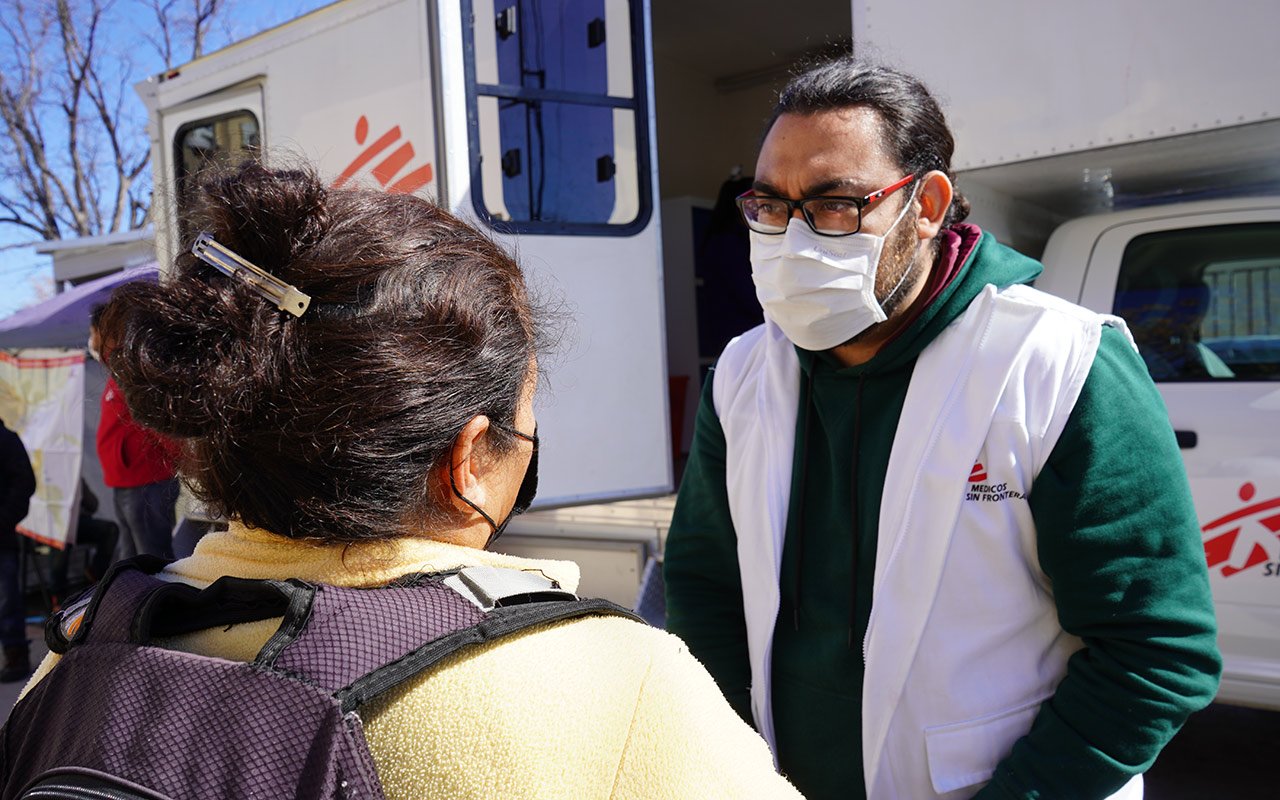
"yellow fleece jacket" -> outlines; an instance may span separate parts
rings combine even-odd
[[[544,625],[452,656],[433,670],[361,709],[365,733],[388,799],[404,798],[800,798],[800,794],[776,772],[766,744],[731,708],[707,672],[678,637],[620,617],[591,617]],[[485,565],[540,570],[570,592],[576,590],[580,571],[570,562],[525,559],[417,538],[356,545],[312,545],[234,524],[228,532],[206,535],[192,556],[169,565],[161,576],[202,587],[225,575],[259,579],[296,577],[307,581],[360,587],[381,585],[404,574]],[[277,619],[197,632],[162,644],[186,652],[251,661],[279,625]],[[27,690],[55,667],[58,657],[51,654],[38,668]]]

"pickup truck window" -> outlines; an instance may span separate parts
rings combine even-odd
[[[473,204],[479,216],[500,230],[523,233],[628,235],[644,228],[651,213],[642,33],[644,23],[630,0],[568,0],[548,4],[533,0],[473,0],[464,3],[462,19],[475,21],[464,30]]]
[[[1252,223],[1161,231],[1136,236],[1124,250],[1112,311],[1127,321],[1150,372],[1155,381],[1280,381],[1280,223]]]

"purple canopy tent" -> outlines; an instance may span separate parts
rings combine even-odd
[[[121,284],[135,280],[156,280],[159,268],[153,263],[117,272],[82,284],[38,304],[22,310],[0,321],[0,349],[13,349],[33,347],[45,347],[84,348],[88,337],[89,317],[93,307],[108,300],[113,290]]]
[[[84,349],[87,343],[90,313],[94,306],[107,301],[116,287],[133,280],[157,280],[158,267],[153,263],[117,272],[82,284],[0,321],[0,349],[18,349],[36,347],[57,347]],[[102,500],[97,517],[115,521],[115,514],[110,492],[103,482],[101,470],[93,444],[99,419],[99,405],[96,401],[103,391],[105,375],[97,363],[90,361],[85,364],[85,386],[86,398],[83,437],[85,448],[82,474],[93,492]]]

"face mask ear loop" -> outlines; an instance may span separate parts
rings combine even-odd
[[[494,542],[501,536],[514,515],[519,512],[514,511],[499,525],[494,525],[490,517],[464,497],[462,499],[482,514],[490,524],[493,530],[483,549],[489,550]],[[494,427],[501,429],[516,437],[523,439],[532,443],[535,457],[537,453],[539,442],[536,425],[534,435],[526,434],[510,426],[499,423],[493,423]]]
[[[898,283],[884,299],[883,301],[877,301],[882,307],[892,299],[900,289],[904,286],[906,281],[914,271],[915,267],[915,259],[913,259],[910,267],[905,271]]]
[[[491,532],[483,549],[488,550],[492,543],[498,539],[510,520],[510,515],[501,525],[495,524],[494,520],[482,509],[459,491],[451,468],[449,474],[451,487],[454,494],[482,517],[491,527]],[[531,442],[537,450],[538,438],[536,432],[532,435],[526,434],[512,428],[494,423],[495,427],[500,427],[513,435]]]
[[[907,211],[914,202],[920,183],[918,179],[913,187],[910,195],[893,223],[882,237],[886,239],[903,219]]]
[[[490,525],[493,531],[485,547],[497,537],[498,527],[487,513],[476,504],[463,495],[459,490],[456,485],[452,470],[450,470],[449,474],[451,486],[455,495],[475,511],[483,517],[486,522]]]
[[[914,257],[910,266],[904,273],[900,280],[886,297],[882,300],[876,300],[882,308],[885,304],[889,302],[904,285],[908,277],[914,272],[915,264]],[[884,236],[886,240],[903,218],[907,210],[914,201],[919,184],[917,183],[903,208],[894,222]]]

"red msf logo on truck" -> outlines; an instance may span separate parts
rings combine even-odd
[[[1280,548],[1280,496],[1253,503],[1257,488],[1251,483],[1245,483],[1239,490],[1240,501],[1248,504],[1202,526],[1207,563],[1210,570],[1219,570],[1225,578],[1265,563],[1267,576],[1280,573],[1280,559],[1276,556]]]
[[[334,181],[333,186],[339,188],[364,168],[372,164],[371,174],[387,191],[395,193],[412,193],[432,180],[433,168],[429,162],[402,174],[403,170],[411,164],[416,154],[411,141],[400,142],[402,135],[399,125],[391,128],[371,143],[350,162]],[[364,145],[370,132],[368,118],[362,115],[356,123],[355,138],[357,144]],[[386,151],[398,142],[399,146],[373,164]]]

